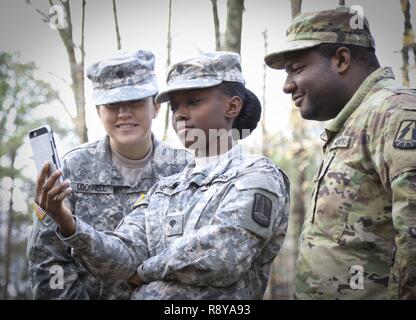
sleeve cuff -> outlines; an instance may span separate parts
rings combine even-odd
[[[55,232],[58,238],[65,244],[78,251],[89,251],[91,248],[91,242],[90,240],[94,230],[92,227],[80,219],[76,217],[74,217],[76,224],[75,233],[68,237],[64,237],[60,232],[59,226],[56,228]]]
[[[144,264],[141,264],[136,270],[139,277],[146,283],[150,283],[150,282],[158,280],[159,279],[155,279],[151,277],[153,276],[148,272],[146,272]]]

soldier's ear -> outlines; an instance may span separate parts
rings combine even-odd
[[[242,108],[243,103],[241,98],[238,96],[234,96],[229,98],[226,111],[225,112],[225,117],[231,119],[236,119],[239,114]]]
[[[160,103],[157,103],[155,99],[156,97],[155,95],[152,100],[153,106],[153,118],[154,120],[157,116],[159,112],[160,108]]]
[[[98,105],[96,105],[96,110],[99,117],[101,120],[100,107],[99,105]]]
[[[153,102],[154,110],[153,118],[154,120],[157,116],[160,110],[160,105],[161,107],[160,103]]]
[[[351,54],[349,49],[345,47],[341,47],[339,48],[338,48],[334,56],[333,57],[333,64],[335,68],[336,71],[340,74],[344,74],[351,66]]]

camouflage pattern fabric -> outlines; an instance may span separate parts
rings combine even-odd
[[[368,21],[365,17],[361,17],[353,10],[350,14],[350,9],[346,7],[340,7],[334,10],[330,10],[301,14],[294,18],[286,33],[287,36],[285,44],[274,52],[265,56],[265,62],[269,67],[277,69],[283,69],[285,62],[285,53],[314,47],[324,43],[335,43],[361,46],[371,48],[375,48],[375,41],[371,34]],[[362,27],[358,24],[360,18],[362,18]]]
[[[328,125],[324,134],[324,158],[314,178],[314,187],[300,239],[297,263],[295,298],[303,299],[416,299],[416,110],[416,90],[395,85],[394,76],[390,67],[377,70],[369,76],[337,117]]]
[[[109,58],[92,64],[87,71],[87,77],[92,81],[93,87],[93,99],[95,105],[101,105],[117,103],[124,101],[138,100],[157,95],[158,89],[157,80],[154,71],[155,58],[152,52],[145,50],[137,50],[135,51],[121,51]]]
[[[108,136],[97,142],[82,145],[67,153],[63,158],[63,167],[64,177],[71,180],[71,185],[73,192],[69,197],[68,205],[74,214],[100,231],[113,231],[127,213],[131,212],[134,204],[140,194],[144,194],[163,176],[168,176],[182,171],[191,158],[190,154],[184,150],[174,149],[168,145],[153,138],[154,157],[145,168],[140,181],[134,187],[129,187],[112,162]],[[56,227],[51,219],[47,216],[41,221],[34,215],[34,228],[28,246],[29,270],[34,299],[129,299],[131,292],[125,281],[113,282],[107,281],[103,282],[95,278],[70,255],[70,248],[61,242],[55,234]],[[51,287],[50,283],[54,276],[54,266],[62,267],[64,274],[63,289]]]
[[[239,54],[231,52],[211,52],[209,53],[203,53],[193,58],[176,63],[169,67],[167,78],[167,86],[159,92],[156,98],[157,102],[161,103],[169,100],[169,93],[175,91],[188,89],[205,88],[215,86],[220,84],[225,81],[237,82],[246,84],[242,73]]]
[[[289,183],[281,171],[269,160],[263,157],[252,157],[242,152],[240,147],[236,146],[216,164],[209,165],[199,172],[193,172],[193,164],[186,168],[182,173],[163,179],[153,187],[132,213],[128,214],[114,232],[99,232],[81,219],[77,218],[76,233],[63,241],[73,248],[73,255],[82,261],[97,277],[112,280],[128,279],[137,272],[147,283],[135,290],[131,299],[261,299],[266,288],[271,263],[281,247],[287,227],[289,204]]]

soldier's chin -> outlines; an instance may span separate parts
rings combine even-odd
[[[318,115],[312,110],[308,108],[300,108],[300,114],[303,119],[310,120],[319,120],[318,117]]]

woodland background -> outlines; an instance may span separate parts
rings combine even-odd
[[[376,42],[377,53],[382,64],[392,66],[398,81],[410,86],[414,80],[416,45],[412,22],[416,7],[414,1],[402,0],[360,0],[352,1],[322,0],[165,0],[146,1],[142,0],[51,0],[15,1],[9,0],[0,2],[0,260],[0,299],[31,299],[27,271],[26,243],[31,231],[32,219],[31,204],[33,200],[36,174],[27,137],[28,131],[48,122],[57,134],[60,154],[78,144],[95,140],[104,134],[91,101],[91,85],[85,75],[86,66],[118,49],[129,50],[144,48],[152,50],[156,56],[156,67],[160,86],[164,83],[166,66],[202,51],[226,50],[240,53],[248,88],[255,92],[263,103],[262,122],[245,144],[250,148],[271,158],[284,170],[291,180],[291,208],[288,233],[282,249],[274,263],[265,299],[291,299],[293,292],[293,281],[297,242],[309,198],[312,177],[321,157],[321,143],[319,136],[326,123],[302,121],[297,110],[281,89],[285,78],[284,72],[265,68],[263,56],[284,41],[286,29],[291,18],[302,12],[330,9],[339,5],[360,6],[369,20]],[[178,145],[178,141],[170,125],[168,108],[164,104],[153,128],[156,135],[166,141]]]

